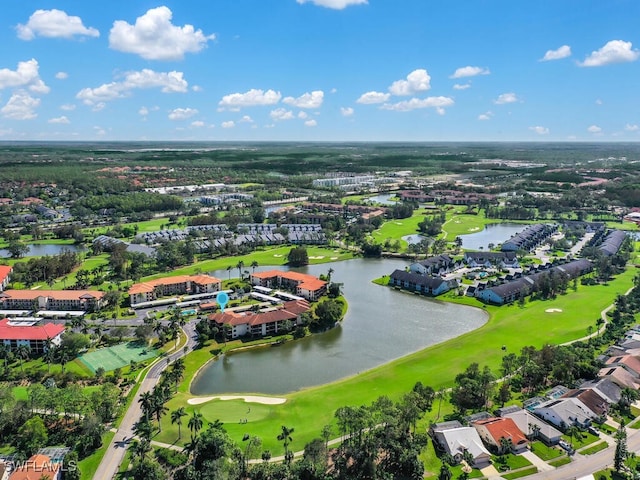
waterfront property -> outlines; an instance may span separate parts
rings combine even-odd
[[[528,438],[532,440],[539,439],[548,445],[555,445],[561,440],[562,432],[551,425],[541,420],[527,411],[517,406],[510,406],[498,410],[499,416],[513,420],[520,431],[527,432]]]
[[[577,425],[582,427],[586,427],[590,425],[592,420],[599,416],[586,406],[579,398],[571,398],[562,398],[545,402],[534,408],[533,412],[541,418],[546,421],[561,429],[567,428],[572,425]]]
[[[473,268],[481,267],[486,268],[519,268],[519,263],[515,252],[465,252],[464,257],[464,262],[468,267]]]
[[[400,270],[395,270],[390,276],[389,285],[401,288],[408,291],[417,292],[425,295],[434,296],[440,295],[454,288],[457,288],[458,284],[456,280],[445,280],[441,278],[421,275]]]
[[[304,300],[287,301],[280,305],[257,311],[233,311],[228,309],[223,313],[216,313],[209,316],[209,319],[219,327],[226,325],[231,326],[230,337],[233,339],[247,335],[257,337],[271,335],[275,335],[282,332],[287,322],[290,322],[290,326],[296,326],[302,323],[301,315],[310,309],[309,303]]]
[[[507,453],[502,443],[503,438],[511,441],[510,447],[514,453],[519,453],[527,449],[529,442],[523,433],[511,418],[495,417],[490,418],[474,422],[473,425],[484,442],[494,448],[500,453]]]
[[[296,295],[304,298],[309,301],[316,301],[326,292],[327,286],[327,282],[310,275],[291,271],[287,272],[279,270],[270,270],[264,272],[252,273],[250,276],[250,283],[254,286],[273,288],[282,288],[294,291]]]
[[[440,275],[449,273],[461,267],[462,263],[445,254],[434,256],[411,264],[409,268],[410,272],[423,275]]]
[[[80,311],[89,312],[99,310],[103,305],[104,292],[95,290],[6,290],[0,294],[0,309],[7,310],[46,310],[69,311]]]
[[[65,326],[49,323],[41,325],[34,321],[28,322],[13,321],[6,318],[0,321],[0,343],[14,351],[21,346],[27,346],[31,352],[39,354],[44,352],[49,341],[53,345],[59,345],[61,341],[61,337],[65,330]]]
[[[172,295],[181,295],[188,294],[192,295],[207,294],[212,294],[221,290],[221,279],[207,275],[179,275],[181,276],[166,277],[132,285],[129,289],[130,302],[132,307],[149,302],[151,302],[161,297]]]
[[[609,257],[617,254],[620,248],[627,237],[626,232],[619,230],[613,230],[607,234],[603,241],[598,248],[604,255]]]
[[[502,251],[516,251],[520,250],[529,251],[541,244],[548,238],[558,229],[558,225],[552,224],[536,224],[528,227],[523,231],[513,236],[509,239],[503,242],[501,248]]]
[[[10,280],[10,276],[14,268],[10,266],[0,265],[0,292],[4,291],[8,285]]]
[[[475,291],[475,296],[483,302],[498,305],[508,304],[527,296],[538,288],[545,275],[561,275],[564,279],[568,280],[576,278],[585,274],[592,270],[593,266],[591,262],[585,259],[571,261],[571,262],[546,269],[533,274],[518,278],[503,284],[488,288],[480,289]]]
[[[434,441],[439,448],[446,453],[452,456],[457,463],[461,462],[466,452],[472,456],[473,460],[473,465],[477,468],[482,468],[490,464],[491,458],[491,454],[485,447],[476,429],[472,427],[464,427],[457,421],[450,421],[432,425],[429,432]]]

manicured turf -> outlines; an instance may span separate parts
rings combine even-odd
[[[504,474],[500,476],[506,480],[510,480],[523,477],[537,473],[538,471],[537,467],[533,466],[532,467],[524,469],[520,471],[508,474]]]
[[[468,234],[476,233],[483,230],[487,224],[501,223],[501,220],[495,219],[486,219],[483,212],[477,215],[465,214],[454,214],[451,216],[447,215],[447,220],[443,227],[443,231],[445,232],[442,237],[445,240],[450,241],[454,241],[455,237]]]
[[[81,473],[81,480],[92,480],[97,469],[107,449],[115,434],[115,433],[108,431],[102,435],[102,447],[91,455],[81,460],[78,465]]]
[[[579,453],[583,455],[590,455],[598,452],[607,448],[608,446],[607,442],[602,441],[594,445],[583,449],[578,452]]]
[[[561,456],[565,453],[560,447],[548,446],[540,441],[533,442],[531,450],[533,451],[535,455],[542,459],[542,460],[547,461],[557,458]]]
[[[416,210],[413,216],[405,219],[393,219],[386,222],[378,229],[372,233],[373,240],[377,243],[382,243],[388,238],[392,240],[399,240],[402,249],[404,250],[408,245],[406,241],[402,240],[403,236],[419,233],[418,224],[422,222],[425,216],[424,212]]]
[[[571,462],[571,458],[567,456],[559,458],[559,459],[548,462],[550,466],[559,467],[565,465]]]
[[[134,342],[128,342],[100,349],[80,356],[79,358],[94,374],[97,369],[101,367],[106,371],[111,371],[129,365],[131,361],[140,362],[159,355],[156,350],[139,344]]]
[[[271,414],[266,418],[252,423],[248,433],[262,437],[264,449],[270,449],[274,455],[280,454],[283,446],[275,439],[282,424],[295,428],[292,446],[293,450],[301,450],[307,442],[318,436],[323,426],[332,422],[334,413],[340,406],[369,404],[382,394],[397,399],[419,381],[436,389],[451,385],[456,374],[462,371],[473,361],[490,367],[497,373],[503,354],[502,345],[506,345],[508,352],[518,353],[522,347],[530,345],[540,347],[548,342],[561,343],[585,336],[588,325],[594,325],[602,310],[613,302],[617,294],[626,292],[631,287],[635,269],[629,269],[609,284],[587,287],[579,286],[577,290],[554,300],[529,302],[522,308],[514,305],[502,307],[489,306],[485,308],[491,315],[489,322],[479,329],[347,379],[322,386],[309,388],[286,395],[287,403],[269,407]],[[172,431],[169,420],[163,420],[163,432],[158,439],[170,443],[176,439],[177,427]],[[172,410],[185,405],[189,395],[182,389],[167,405]],[[248,431],[245,425],[227,424],[227,429],[232,437],[238,440]],[[211,358],[211,354],[207,351],[196,353],[201,361]],[[550,308],[560,308],[563,312],[551,314],[544,312]],[[476,301],[470,298],[462,301]],[[216,418],[206,418],[210,422]]]

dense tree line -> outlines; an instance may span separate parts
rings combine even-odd
[[[89,210],[94,213],[99,213],[102,211],[113,211],[120,214],[126,214],[136,212],[151,211],[155,212],[180,210],[183,206],[183,202],[181,198],[175,196],[149,192],[132,192],[127,194],[91,195],[77,199],[71,210],[74,215],[78,213],[78,209],[84,208]]]
[[[66,250],[57,255],[30,258],[28,261],[15,263],[11,281],[23,283],[28,286],[40,281],[51,283],[57,278],[62,277],[68,274],[81,263],[80,257],[77,253]]]
[[[420,232],[429,236],[435,237],[442,232],[442,227],[446,219],[446,215],[444,212],[439,215],[425,216],[423,221],[418,224],[418,228]]]

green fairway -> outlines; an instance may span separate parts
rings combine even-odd
[[[97,369],[101,367],[106,371],[111,371],[129,365],[131,361],[140,362],[157,356],[158,352],[154,349],[139,344],[134,342],[128,342],[104,348],[83,355],[79,358],[94,374]]]
[[[447,220],[443,226],[443,239],[449,241],[453,241],[457,236],[475,233],[484,230],[485,226],[489,224],[499,223],[500,220],[485,218],[483,211],[482,213],[477,215],[463,214],[453,214],[450,218],[448,214]]]
[[[212,400],[202,405],[199,409],[206,418],[218,419],[224,423],[240,423],[240,420],[246,419],[248,424],[255,421],[265,419],[270,413],[270,406],[254,403],[247,403],[243,400]]]
[[[522,308],[515,305],[501,307],[493,306],[484,307],[491,317],[487,324],[479,329],[407,356],[359,375],[326,385],[306,389],[285,395],[287,402],[281,405],[268,406],[270,413],[266,418],[252,422],[249,426],[232,423],[225,425],[231,436],[239,441],[246,432],[262,437],[264,447],[279,455],[282,449],[276,438],[281,425],[293,426],[296,430],[292,449],[301,450],[307,442],[319,435],[323,426],[332,422],[335,410],[342,406],[368,404],[383,394],[395,400],[408,391],[419,381],[436,389],[451,385],[456,374],[462,371],[473,361],[490,367],[497,373],[503,355],[502,346],[506,346],[508,352],[518,353],[522,347],[530,345],[540,347],[547,342],[557,344],[583,337],[588,326],[593,326],[601,311],[613,302],[617,294],[625,293],[631,286],[635,270],[629,269],[607,285],[579,286],[578,290],[549,301],[536,301],[528,303]],[[204,406],[190,407],[185,402],[191,396],[183,388],[167,405],[172,410],[184,405],[191,409],[203,410]],[[170,429],[170,421],[165,419],[163,423],[163,432],[156,439],[170,443],[175,440],[175,435],[164,432]],[[194,352],[201,360],[211,358],[211,353]],[[453,296],[448,300],[472,302],[476,300]],[[547,313],[547,309],[558,309],[562,312]],[[206,417],[210,422],[216,418]]]
[[[372,232],[372,237],[376,243],[382,243],[388,238],[392,240],[399,240],[402,250],[406,249],[408,243],[401,238],[405,236],[419,233],[418,224],[424,220],[424,213],[419,213],[419,210],[416,210],[411,218],[399,219],[392,219],[386,222],[378,229]]]

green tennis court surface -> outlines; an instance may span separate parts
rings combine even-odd
[[[94,373],[98,368],[102,367],[105,371],[109,371],[129,365],[131,361],[139,362],[157,356],[158,352],[155,350],[135,342],[128,342],[100,349],[96,351],[85,354],[79,357],[81,361],[89,367]]]

